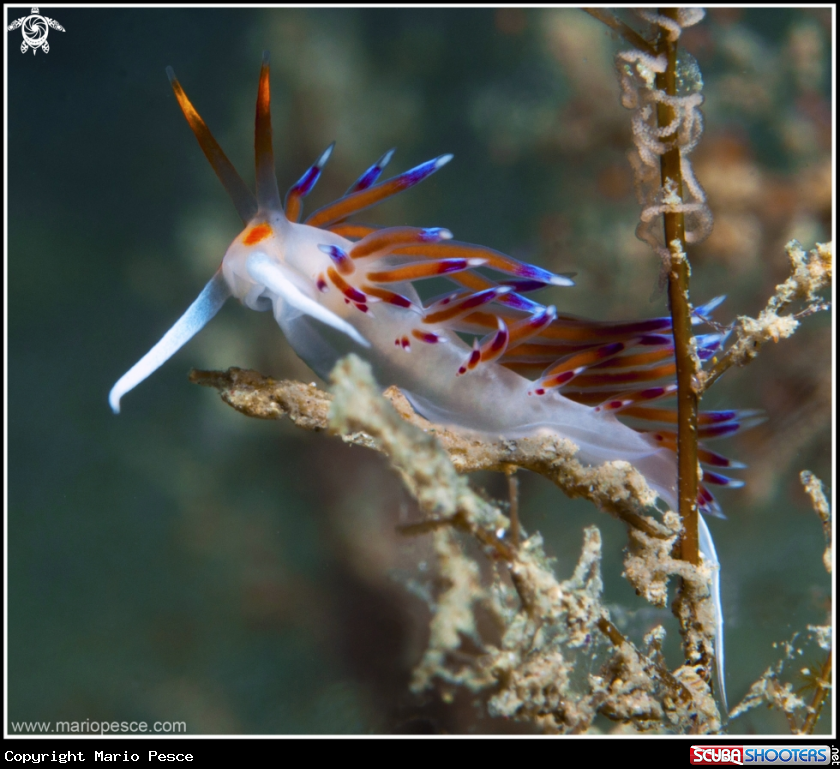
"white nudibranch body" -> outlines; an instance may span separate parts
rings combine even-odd
[[[587,465],[619,460],[630,462],[668,505],[677,510],[674,410],[660,405],[676,393],[671,320],[665,317],[625,322],[596,322],[562,314],[525,296],[545,286],[571,286],[571,280],[485,247],[455,241],[446,229],[405,227],[382,228],[348,222],[350,216],[422,181],[452,159],[446,154],[382,182],[377,182],[394,151],[388,152],[356,181],[342,198],[316,211],[301,224],[302,199],[311,191],[333,148],[329,147],[280,201],[275,175],[271,136],[268,58],[261,69],[255,132],[257,193],[255,197],[227,159],[170,70],[169,74],[177,99],[206,156],[229,193],[245,225],[204,290],[164,337],[114,385],[108,400],[116,413],[122,397],[166,361],[213,317],[231,295],[253,310],[270,311],[296,353],[320,376],[326,377],[339,358],[353,351],[369,361],[380,384],[399,386],[419,413],[431,421],[495,437],[512,439],[548,432],[570,440],[579,447],[578,459]],[[712,567],[712,591],[717,617],[716,646],[720,688],[723,697],[723,618],[720,608],[719,567],[711,535],[701,515],[700,544],[703,557]],[[702,439],[733,433],[744,424],[745,411],[701,412],[697,429]],[[707,468],[697,504],[704,513],[720,514],[706,483],[735,486],[739,483]],[[453,290],[424,303],[413,283],[439,276],[451,281]],[[723,342],[719,333],[697,336],[698,356],[710,358]],[[699,457],[708,468],[738,467],[736,463],[703,447]],[[695,323],[703,323],[720,299],[695,310]]]

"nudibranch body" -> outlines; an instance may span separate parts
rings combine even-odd
[[[660,405],[676,392],[670,318],[623,322],[597,322],[564,315],[525,296],[545,286],[571,286],[570,278],[521,262],[492,249],[453,240],[450,231],[441,228],[377,227],[349,222],[348,217],[422,181],[452,159],[446,154],[383,182],[378,182],[392,151],[368,169],[341,199],[319,209],[300,222],[303,199],[316,183],[333,147],[328,148],[281,200],[275,175],[270,120],[269,68],[264,57],[255,114],[256,197],[239,176],[169,70],[171,84],[191,128],[246,225],[225,254],[222,265],[189,309],[151,350],[115,384],[108,399],[117,413],[121,397],[165,362],[214,316],[231,295],[253,310],[270,310],[295,352],[318,374],[325,378],[339,358],[353,351],[370,361],[380,385],[399,385],[418,412],[433,422],[499,437],[516,438],[547,431],[576,443],[581,461],[590,465],[621,459],[633,464],[668,505],[677,509],[675,411]],[[702,447],[699,456],[706,468],[698,502],[703,513],[720,514],[706,484],[741,485],[716,471],[738,464]],[[717,616],[716,654],[722,695],[723,652],[718,563],[712,539],[701,515],[700,538],[702,556],[713,566],[713,593]],[[717,411],[699,415],[699,437],[708,439],[733,433],[745,424],[747,412]],[[414,283],[434,276],[448,279],[453,289],[436,299],[422,301]],[[720,333],[697,336],[700,359],[711,357],[723,342]],[[695,323],[703,323],[719,299],[695,310]]]

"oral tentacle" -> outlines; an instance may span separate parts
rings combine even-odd
[[[220,268],[214,275],[196,299],[181,317],[151,349],[127,372],[120,378],[109,393],[109,403],[114,413],[119,413],[121,398],[149,376],[171,357],[213,318],[232,294]]]
[[[264,286],[272,293],[300,312],[321,322],[345,334],[362,347],[370,347],[370,343],[349,323],[313,299],[305,295],[284,273],[282,266],[261,251],[249,256],[247,263],[247,270],[252,280]]]

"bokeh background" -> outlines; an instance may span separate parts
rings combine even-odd
[[[386,149],[399,147],[388,175],[449,151],[456,160],[422,185],[362,217],[372,222],[449,227],[459,239],[481,243],[560,271],[576,271],[577,287],[543,293],[564,311],[617,320],[665,313],[656,259],[633,235],[639,211],[625,154],[630,144],[629,114],[620,107],[612,59],[619,42],[584,13],[566,10],[203,10],[42,8],[67,30],[50,32],[50,53],[20,54],[20,32],[7,32],[8,112],[8,719],[185,720],[190,733],[275,733],[510,732],[521,727],[487,717],[464,692],[408,693],[410,671],[423,649],[429,614],[417,593],[436,586],[427,541],[399,538],[394,529],[417,512],[380,457],[283,423],[250,421],[186,380],[189,368],[252,367],[279,378],[314,379],[291,352],[269,314],[250,313],[233,303],[155,376],[124,399],[122,415],[112,416],[105,400],[112,383],[156,341],[201,290],[241,225],[195,142],[167,84],[164,67],[172,64],[185,89],[246,180],[253,179],[253,113],[261,51],[271,51],[276,167],[283,190],[335,139],[337,147],[308,209],[335,198]],[[757,313],[788,269],[783,244],[794,236],[808,247],[832,237],[830,10],[719,9],[683,38],[705,75],[706,132],[693,160],[717,220],[712,237],[692,253],[694,300],[729,294],[717,319]],[[827,314],[807,319],[800,333],[717,383],[703,405],[765,409],[767,423],[718,447],[748,463],[747,488],[719,495],[730,520],[710,522],[722,562],[730,701],[735,704],[779,653],[773,644],[826,619],[831,603],[830,581],[821,563],[824,536],[797,479],[804,467],[831,481],[831,321]],[[659,621],[669,630],[668,659],[680,664],[674,617],[646,606],[620,577],[624,527],[584,502],[571,502],[543,479],[522,475],[523,524],[542,533],[561,577],[571,574],[586,525],[598,524],[604,536],[605,597],[622,629],[636,640]],[[783,716],[762,708],[732,723],[734,733],[787,732]],[[488,475],[472,479],[490,495],[505,498],[504,479]],[[7,9],[7,25],[24,11]]]

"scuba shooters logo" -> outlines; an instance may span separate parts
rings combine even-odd
[[[773,765],[792,766],[825,765],[829,764],[830,748],[826,745],[756,745],[744,746],[722,745],[692,745],[690,749],[690,764],[695,765],[731,765],[744,766]]]

